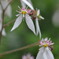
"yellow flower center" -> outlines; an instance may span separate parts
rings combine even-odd
[[[23,14],[27,14],[27,12],[25,11],[20,12]]]
[[[46,44],[42,46],[47,47],[48,47],[48,44]]]

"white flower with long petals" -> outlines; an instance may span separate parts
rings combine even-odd
[[[40,44],[41,48],[40,48],[38,53],[36,59],[54,59],[54,57],[52,53],[50,48],[54,43],[53,44],[51,40],[50,42],[50,38],[48,41],[48,38],[44,38],[46,39],[42,39],[40,42]]]
[[[41,33],[39,23],[39,21],[37,20],[44,19],[40,14],[40,10],[37,10],[36,19],[36,35],[40,35],[40,39],[41,37]]]
[[[18,27],[21,23],[23,18],[25,18],[27,25],[30,30],[34,32],[35,35],[35,29],[34,24],[31,18],[28,14],[30,11],[31,13],[31,10],[23,8],[22,9],[21,8],[19,12],[18,10],[19,14],[17,15],[18,17],[15,22],[13,28],[10,30],[12,31]]]
[[[12,10],[11,5],[9,5],[6,10],[5,12],[5,16],[6,15],[10,17],[12,16]],[[1,0],[1,2],[3,9],[5,9],[9,2],[8,0]],[[0,10],[2,13],[2,9],[0,4]]]
[[[25,54],[27,55],[23,55],[22,58],[23,59],[34,59],[33,55],[32,57],[31,54]]]
[[[44,19],[40,14],[40,10],[36,10],[36,12],[37,12],[35,16],[36,20],[35,19],[36,25],[36,35],[39,35],[41,39],[41,33],[39,24],[38,19]],[[34,8],[32,4],[31,0],[21,0],[24,1],[22,2],[26,4],[23,4],[29,6],[33,11],[34,9]],[[32,14],[32,13],[31,12],[31,14]]]

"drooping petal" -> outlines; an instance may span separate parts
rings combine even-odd
[[[22,0],[25,4],[29,6],[32,10],[34,10],[33,6],[26,0]]]
[[[20,15],[16,20],[12,29],[10,30],[13,31],[15,29],[21,24],[22,20],[22,15]]]
[[[26,15],[26,22],[29,29],[31,29],[31,32],[32,30],[35,35],[35,29],[34,24],[31,18],[27,13]]]
[[[39,24],[38,19],[37,17],[35,21],[36,21],[36,35],[40,35],[40,39],[41,37],[41,33]]]
[[[4,28],[3,27],[2,34],[4,36],[6,36],[6,33]]]
[[[40,48],[38,53],[36,59],[44,59],[43,56],[44,51],[44,47]]]
[[[22,8],[26,8],[26,4],[21,0],[20,0],[22,7]]]
[[[32,6],[34,8],[32,3],[31,0],[27,0]]]
[[[48,47],[46,49],[46,53],[47,59],[54,59],[54,57],[52,53]]]
[[[12,17],[12,9],[10,4],[6,10],[5,14],[10,17]]]
[[[45,49],[45,47],[41,47],[43,48],[40,48],[40,50],[37,55],[36,59],[54,59],[54,57],[52,53],[47,46]]]

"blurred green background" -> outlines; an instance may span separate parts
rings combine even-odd
[[[52,23],[52,17],[55,11],[58,10],[59,10],[59,0],[32,0],[32,2],[35,8],[37,8],[41,10],[41,15],[46,19],[44,20],[39,21],[42,34],[42,38],[49,37],[47,38],[51,38],[51,40],[55,43],[54,46],[54,50],[52,51],[54,55],[55,59],[59,59],[59,27],[55,27]],[[7,34],[5,38],[4,36],[2,39],[2,43],[0,45],[0,53],[11,50],[25,46],[36,42],[39,41],[39,37],[34,35],[31,31],[32,30],[29,30],[24,20],[19,27],[12,32],[10,32],[11,29],[13,25],[13,23],[7,27],[6,26],[6,30]],[[0,57],[0,59],[22,59],[22,55],[27,53],[31,53],[35,58],[37,54],[39,49],[39,46],[34,46],[36,47],[33,47],[20,51],[6,55]],[[11,2],[12,10],[12,18],[6,17],[5,18],[5,24],[17,18],[16,17],[16,16],[14,15],[19,14],[15,11],[18,10],[18,6],[21,6],[21,4],[19,0],[13,0],[12,4]]]

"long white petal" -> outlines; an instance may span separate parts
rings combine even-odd
[[[33,6],[26,0],[22,0],[25,4],[29,6],[32,10],[34,10]]]
[[[37,17],[35,21],[36,21],[36,35],[40,35],[40,39],[41,37],[41,33],[39,24],[38,19]]]
[[[32,3],[31,0],[27,0],[32,6],[34,8]]]
[[[12,29],[10,30],[13,31],[15,29],[21,24],[22,20],[22,15],[20,15],[16,20]]]
[[[21,0],[20,0],[22,7],[22,8],[26,8],[26,4]]]
[[[35,29],[34,24],[31,18],[27,13],[26,16],[26,22],[28,26],[28,28],[32,30],[34,33],[35,35]]]
[[[2,34],[4,36],[6,36],[6,33],[4,28],[3,27]]]
[[[44,59],[43,56],[44,51],[44,47],[40,48],[40,49],[37,55],[36,59]]]
[[[12,10],[11,5],[9,5],[5,13],[7,16],[12,17]]]
[[[52,53],[48,47],[46,49],[46,53],[47,59],[54,59],[54,57]]]

